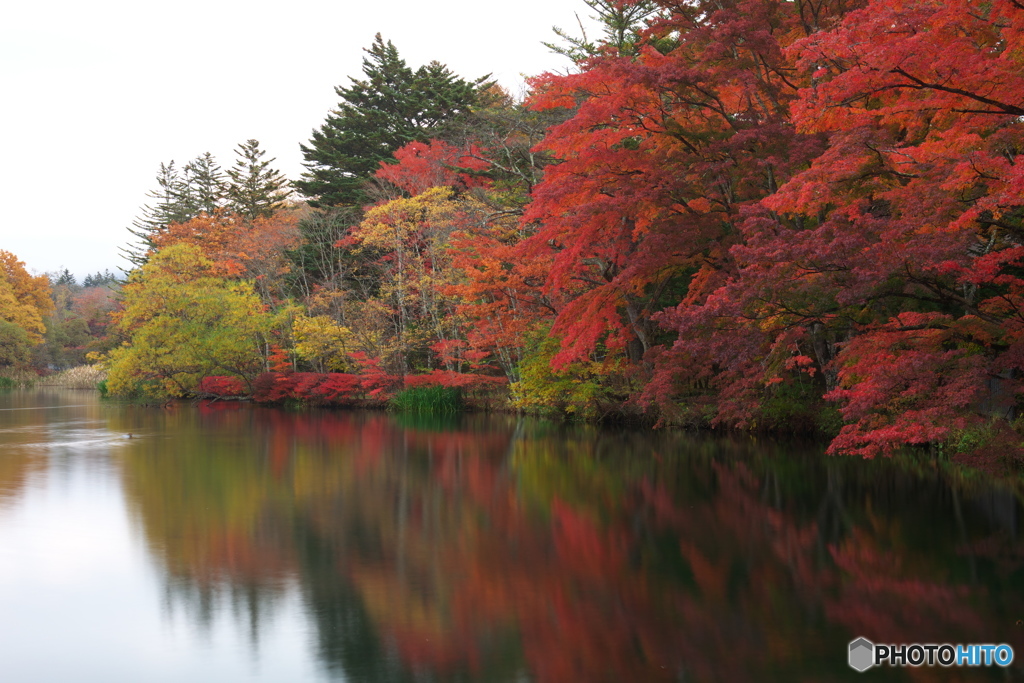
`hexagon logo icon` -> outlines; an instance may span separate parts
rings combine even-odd
[[[863,637],[861,637],[849,643],[849,666],[859,672],[863,672],[873,666],[874,652],[874,644]]]

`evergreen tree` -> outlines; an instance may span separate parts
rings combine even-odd
[[[158,188],[146,194],[156,202],[142,206],[140,215],[127,230],[139,241],[121,248],[122,255],[135,267],[140,266],[148,260],[148,254],[153,247],[153,235],[173,223],[183,223],[204,212],[211,213],[221,206],[225,192],[222,171],[210,153],[206,152],[185,165],[183,170],[179,171],[173,160],[166,164],[162,163],[156,179]]]
[[[253,138],[237,146],[236,153],[238,157],[233,167],[227,171],[229,182],[227,189],[228,206],[233,211],[247,220],[251,221],[259,217],[269,217],[282,206],[288,194],[288,182],[282,173],[269,167],[275,159],[261,160],[266,153],[259,148],[259,142]]]
[[[309,145],[301,145],[307,171],[294,185],[317,207],[362,205],[366,200],[363,184],[395,150],[412,141],[425,141],[438,135],[442,126],[470,112],[481,90],[489,85],[485,77],[469,82],[457,77],[443,65],[435,62],[413,71],[399,55],[394,45],[377,34],[363,61],[364,80],[351,79],[351,85],[334,89],[342,100],[319,130],[314,131]]]
[[[595,55],[604,48],[613,47],[621,54],[636,55],[640,31],[645,28],[647,20],[656,14],[657,8],[654,0],[641,0],[631,3],[624,3],[619,0],[583,0],[585,4],[596,12],[590,18],[600,24],[602,35],[596,43],[590,40],[581,21],[580,23],[581,37],[572,36],[566,31],[558,27],[553,28],[554,33],[562,40],[564,44],[542,43],[556,53],[567,57],[577,64]]]
[[[51,276],[54,286],[62,286],[74,289],[78,289],[78,284],[75,277],[67,268],[63,268],[55,277]]]
[[[120,248],[123,256],[136,268],[146,262],[148,253],[153,246],[152,235],[159,230],[172,222],[180,222],[181,215],[180,198],[182,181],[173,160],[167,164],[161,163],[156,179],[158,188],[147,193],[147,197],[153,199],[156,203],[143,205],[141,215],[134,220],[132,226],[127,229],[138,241]]]
[[[118,282],[117,276],[108,269],[102,272],[98,271],[94,274],[86,275],[83,281],[83,286],[84,288],[105,286],[114,284]]]
[[[202,212],[212,214],[219,208],[223,206],[227,191],[224,174],[214,158],[209,152],[206,152],[184,166],[184,175],[182,185],[182,208],[193,214],[190,218]]]

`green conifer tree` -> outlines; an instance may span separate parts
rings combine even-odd
[[[181,204],[182,180],[173,160],[166,164],[161,162],[159,171],[156,178],[157,189],[149,191],[146,196],[156,201],[141,207],[141,213],[127,230],[138,240],[120,249],[124,258],[135,268],[147,262],[147,255],[153,246],[153,234],[173,222],[180,222],[184,215]]]
[[[301,145],[307,171],[294,185],[316,207],[361,206],[367,199],[363,186],[384,161],[391,159],[393,152],[411,141],[425,141],[438,135],[442,126],[470,112],[481,89],[490,85],[486,76],[470,83],[456,76],[442,64],[434,62],[413,71],[399,55],[394,45],[377,34],[363,61],[364,80],[352,78],[349,87],[338,86],[335,90],[341,101],[319,130],[314,130],[309,145]]]
[[[55,276],[51,276],[51,280],[54,286],[62,286],[74,289],[78,289],[78,284],[74,275],[66,268],[62,268]]]
[[[269,217],[283,205],[288,195],[288,182],[281,172],[270,167],[275,159],[263,160],[266,151],[261,150],[257,140],[251,139],[239,144],[235,151],[238,157],[233,167],[227,170],[229,181],[227,188],[228,207],[233,211],[247,220],[251,221],[259,217]]]
[[[201,212],[211,214],[224,205],[227,191],[224,174],[222,170],[210,152],[206,152],[184,166],[181,192],[182,208],[193,217]]]
[[[184,223],[203,212],[211,213],[224,204],[225,188],[223,172],[211,154],[207,152],[188,162],[180,172],[173,160],[168,163],[161,163],[156,179],[157,188],[146,195],[155,201],[142,207],[140,216],[136,218],[128,231],[138,240],[120,249],[124,258],[135,267],[145,264],[153,244],[153,235],[164,229],[172,223]]]

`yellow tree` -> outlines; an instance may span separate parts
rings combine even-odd
[[[194,245],[176,244],[160,250],[140,270],[135,271],[124,288],[124,309],[116,315],[116,325],[128,341],[107,355],[108,389],[114,395],[144,395],[152,397],[183,396],[192,393],[204,376],[227,375],[239,377],[248,384],[264,367],[262,350],[275,323],[250,282],[226,279],[218,274],[217,266]]]
[[[317,372],[343,372],[353,369],[349,355],[354,348],[353,335],[349,328],[341,325],[326,315],[314,316],[298,315],[294,320],[291,327],[295,353],[301,359],[313,365]]]
[[[429,367],[434,359],[424,351],[427,347],[446,344],[461,338],[456,308],[458,301],[448,292],[456,272],[450,267],[449,238],[454,230],[472,231],[469,226],[483,224],[488,212],[485,205],[470,196],[458,196],[451,188],[435,187],[410,198],[400,198],[387,202],[368,211],[362,223],[353,230],[352,237],[362,251],[379,255],[378,265],[380,269],[379,297],[392,310],[395,345],[402,372],[408,370],[410,355],[423,354]]]
[[[42,343],[45,330],[44,319],[53,313],[54,305],[50,295],[50,283],[46,276],[33,276],[28,273],[23,262],[9,252],[0,249],[0,319],[22,330],[31,344]]]

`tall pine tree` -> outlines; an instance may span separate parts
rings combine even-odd
[[[190,213],[194,216],[202,212],[212,214],[219,208],[223,206],[227,189],[223,172],[210,152],[206,152],[184,166],[183,187],[183,204],[184,213]]]
[[[266,153],[260,149],[258,140],[251,139],[239,144],[235,151],[237,158],[233,167],[227,171],[229,182],[227,189],[228,208],[249,222],[261,217],[269,217],[282,206],[288,194],[288,182],[281,172],[269,167],[276,159],[262,160]]]
[[[444,125],[470,112],[481,90],[489,85],[486,76],[470,82],[457,77],[444,65],[434,62],[413,71],[399,55],[394,45],[377,34],[363,61],[364,80],[351,79],[351,85],[334,89],[342,101],[322,126],[313,132],[309,145],[301,145],[307,171],[294,185],[315,207],[360,206],[368,200],[362,185],[396,150],[412,141],[424,141],[437,136]]]
[[[149,191],[146,196],[156,201],[142,206],[141,213],[127,230],[138,240],[119,249],[124,257],[130,262],[133,268],[144,264],[153,245],[152,237],[158,231],[171,223],[187,220],[182,200],[182,180],[173,160],[166,164],[162,163],[156,178],[157,189]]]
[[[226,190],[223,172],[211,154],[207,152],[188,162],[180,172],[173,160],[166,164],[162,163],[156,179],[158,188],[146,194],[156,202],[142,206],[140,215],[128,230],[138,241],[120,248],[123,256],[135,267],[143,265],[148,259],[148,255],[153,246],[153,235],[174,223],[183,223],[203,213],[212,213],[223,205]]]

